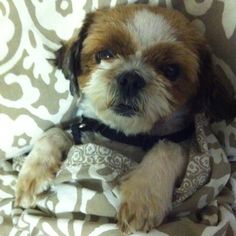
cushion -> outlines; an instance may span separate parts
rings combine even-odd
[[[0,1],[0,8],[0,112],[0,159],[13,157],[29,151],[32,143],[44,130],[72,116],[75,102],[68,92],[68,84],[61,72],[49,63],[46,59],[53,57],[53,53],[60,45],[61,40],[66,40],[77,32],[85,13],[103,6],[112,6],[133,1],[112,0],[82,1],[73,0],[41,1]],[[15,184],[17,180],[17,172],[21,168],[24,158],[20,157],[14,159],[13,163],[5,160],[0,161],[0,230],[5,235],[109,235],[120,235],[114,220],[119,201],[114,180],[132,167],[133,163],[125,157],[104,148],[88,144],[84,146],[74,146],[71,150],[67,159],[64,163],[55,180],[53,191],[47,193],[38,203],[38,208],[26,210],[13,207]],[[195,146],[200,152],[191,152],[193,158],[189,162],[183,182],[175,192],[174,213],[178,218],[167,224],[162,225],[158,230],[154,230],[148,235],[221,235],[226,234],[231,236],[236,229],[234,212],[236,208],[235,194],[236,184],[236,172],[235,168],[236,152],[236,120],[229,124],[223,121],[212,126],[215,133],[209,132],[209,126],[203,115],[196,120],[198,133]],[[232,0],[211,1],[207,0],[198,1],[194,0],[183,1],[173,0],[149,0],[150,3],[181,10],[206,36],[212,46],[217,73],[225,80],[230,93],[236,88],[236,61],[235,54],[236,2]],[[107,158],[99,158],[105,154]]]
[[[17,180],[17,173],[23,165],[26,156],[15,157],[11,165],[9,161],[4,161],[0,168],[0,227],[2,235],[83,235],[114,236],[122,235],[116,224],[116,217],[121,201],[119,182],[121,177],[136,166],[136,162],[110,149],[91,143],[72,147],[51,185],[50,190],[39,195],[35,208],[25,209],[14,207],[14,200],[15,184]],[[230,236],[236,229],[236,165],[236,143],[230,142],[227,147],[223,145],[229,136],[236,134],[236,119],[228,124],[222,122],[218,127],[217,133],[221,134],[220,143],[211,130],[209,123],[204,114],[198,114],[195,118],[196,135],[191,138],[188,162],[183,179],[173,191],[173,201],[171,214],[161,226],[151,231],[149,235],[157,235],[176,236],[189,235],[202,236],[225,235]],[[231,156],[230,160],[226,156]],[[135,235],[145,235],[139,233]]]
[[[1,1],[0,5],[1,19],[0,35],[1,33],[0,50],[0,131],[0,159],[9,158],[29,151],[31,146],[41,133],[50,127],[72,117],[75,106],[75,102],[68,90],[68,81],[64,77],[60,70],[57,69],[46,59],[55,57],[53,52],[60,47],[60,41],[67,40],[77,33],[79,28],[86,13],[101,7],[127,3],[128,1],[121,0],[117,1],[102,0],[98,1],[56,0],[58,1]],[[186,1],[181,1],[175,0],[169,1],[159,0],[151,0],[149,4],[158,4],[167,7],[179,9],[206,35],[213,50],[217,73],[228,79],[227,81],[228,90],[232,92],[232,88],[236,88],[236,80],[235,76],[236,68],[236,44],[234,43],[236,39],[236,35],[235,31],[236,23],[235,13],[236,5],[236,1],[196,1],[192,0]],[[140,0],[139,2],[149,2]],[[133,0],[128,3],[136,1]]]

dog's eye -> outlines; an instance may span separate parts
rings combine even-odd
[[[160,68],[163,73],[165,76],[166,77],[171,81],[175,81],[178,77],[180,74],[180,66],[177,64],[170,64],[162,66]]]
[[[100,52],[96,53],[95,58],[97,64],[98,62],[98,65],[101,61],[102,60],[107,60],[113,58],[114,56],[113,52],[110,50],[101,50],[103,51],[98,51]]]

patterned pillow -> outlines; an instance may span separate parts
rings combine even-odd
[[[61,72],[51,65],[47,59],[53,57],[53,52],[60,46],[60,41],[67,40],[78,31],[77,27],[81,25],[84,15],[88,12],[101,7],[134,2],[134,0],[111,0],[83,1],[71,0],[39,1],[35,0],[27,1],[0,0],[0,33],[1,37],[0,46],[0,159],[19,155],[29,150],[32,143],[43,131],[56,124],[71,117],[76,103],[68,92],[68,82],[64,78]],[[229,79],[227,83],[228,89],[233,92],[233,87],[236,91],[236,47],[235,43],[236,37],[236,0],[226,0],[213,1],[205,0],[188,0],[183,1],[175,0],[141,0],[138,2],[156,4],[167,7],[179,9],[206,35],[213,49],[215,62],[217,71],[221,76]]]

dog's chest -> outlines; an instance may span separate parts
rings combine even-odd
[[[173,141],[177,140],[177,142],[182,141],[184,136],[189,137],[189,131],[185,134],[181,134],[174,133],[183,129],[186,124],[185,120],[186,113],[188,113],[188,109],[184,108],[181,110],[173,114],[173,116],[163,123],[158,123],[154,126],[150,135],[131,135],[131,139],[127,140],[127,136],[123,134],[118,137],[120,138],[115,137],[119,131],[117,131],[113,128],[112,132],[104,132],[104,130],[107,131],[108,126],[101,125],[98,123],[103,123],[97,117],[94,108],[86,98],[82,96],[80,100],[77,112],[77,117],[84,117],[81,124],[81,125],[89,128],[82,129],[76,128],[79,139],[78,138],[79,142],[76,142],[76,135],[73,134],[75,142],[84,144],[88,143],[92,143],[106,147],[110,149],[118,152],[136,161],[140,162],[144,156],[147,151],[160,140],[168,138]],[[168,136],[171,132],[174,132],[172,137]],[[98,125],[99,129],[96,128]]]
[[[98,132],[95,132],[88,131],[84,132],[81,132],[81,143],[85,144],[90,143],[91,143],[103,146],[120,153],[133,160],[139,162],[141,161],[146,152],[140,147],[138,147],[115,141],[103,136]],[[97,118],[93,108],[86,98],[82,97],[80,100],[77,112],[77,116],[80,117],[86,117],[97,120]]]

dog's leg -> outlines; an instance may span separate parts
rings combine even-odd
[[[180,177],[184,170],[186,161],[186,155],[183,148],[179,145],[171,142],[163,141],[153,147],[146,155],[140,165],[126,176],[124,178],[121,184],[122,203],[118,213],[118,224],[122,232],[131,232],[137,230],[148,231],[154,227],[160,225],[165,217],[171,209],[172,201],[172,196],[175,183],[178,177]]]
[[[58,128],[52,128],[43,134],[43,135],[34,145],[33,149],[27,157],[20,171],[16,188],[16,195],[15,206],[21,206],[27,208],[34,205],[38,194],[44,191],[48,188],[51,181],[55,175],[59,168],[64,154],[66,155],[73,143],[69,135],[62,130]]]

